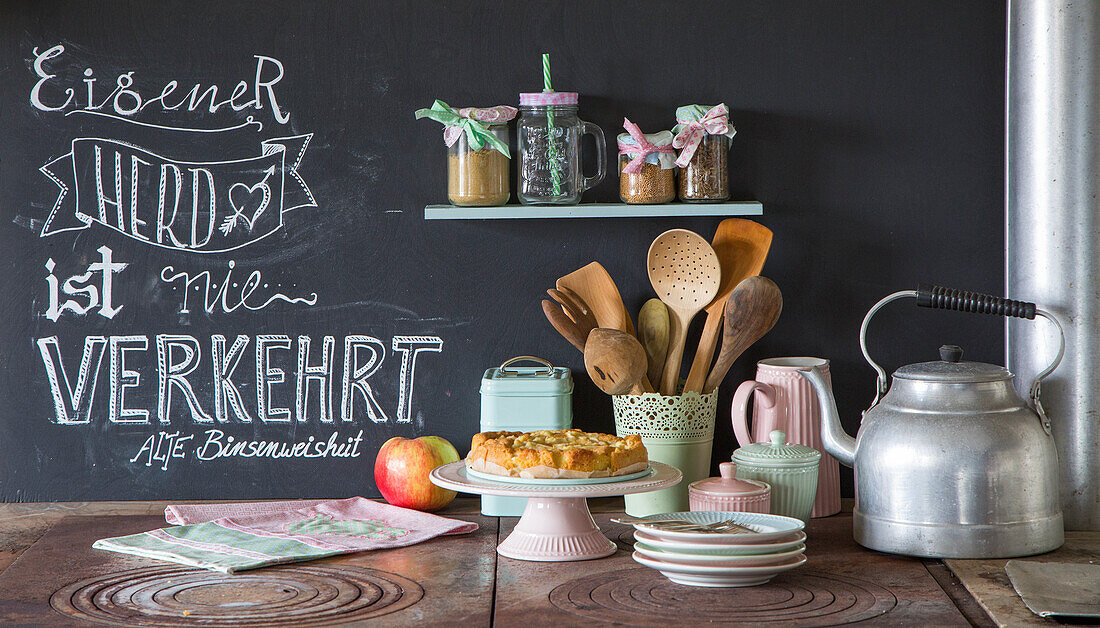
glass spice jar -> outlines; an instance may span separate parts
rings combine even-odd
[[[729,185],[728,155],[730,148],[730,141],[725,135],[706,135],[702,139],[692,158],[682,170],[680,176],[678,193],[681,200],[687,202],[722,201],[728,200],[730,196]]]
[[[676,199],[675,162],[674,150],[671,146],[673,135],[670,131],[643,135],[638,130],[637,135],[641,137],[643,145],[640,149],[638,139],[630,133],[620,134],[617,139],[620,151],[619,160],[620,197],[623,202],[629,204],[663,204]],[[626,120],[627,129],[638,129]],[[637,160],[642,159],[639,166]]]
[[[488,144],[477,150],[472,149],[464,133],[448,150],[448,198],[451,204],[458,206],[497,206],[506,204],[510,196],[509,172],[510,158]],[[486,126],[489,132],[506,145],[510,139],[507,124]]]
[[[676,112],[677,125],[673,130],[676,134],[672,145],[682,150],[675,163],[681,168],[678,189],[679,199],[685,202],[720,202],[730,199],[728,155],[732,139],[736,131],[728,122],[728,109],[724,103],[712,107],[690,105],[679,107]]]
[[[500,105],[489,108],[468,107],[457,109],[440,100],[435,100],[431,108],[418,109],[414,114],[417,119],[428,118],[444,125],[443,137],[448,156],[448,198],[451,204],[459,206],[497,206],[506,204],[510,196],[509,181],[510,157],[508,122],[516,117],[517,110],[511,106]]]

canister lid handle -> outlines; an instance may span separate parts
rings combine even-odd
[[[507,367],[517,362],[524,361],[532,361],[545,366],[546,370],[544,374],[549,375],[554,372],[554,366],[549,362],[541,358],[534,356],[524,355],[520,356],[514,357],[504,362],[499,368],[501,372],[509,372]],[[543,374],[541,371],[536,371],[537,374]],[[519,372],[514,370],[511,372]]]

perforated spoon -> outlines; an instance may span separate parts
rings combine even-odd
[[[660,390],[662,394],[671,395],[676,393],[687,330],[692,318],[714,299],[718,291],[721,278],[721,270],[718,258],[710,244],[696,233],[682,229],[674,229],[661,234],[652,243],[647,256],[648,273],[652,286],[660,299],[668,306],[670,322],[669,348],[661,381]]]

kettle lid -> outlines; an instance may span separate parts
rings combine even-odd
[[[902,366],[893,373],[895,378],[945,383],[976,383],[1001,381],[1013,379],[1013,374],[1005,367],[986,363],[962,361],[962,349],[956,345],[944,345],[940,347],[941,360],[919,363]]]

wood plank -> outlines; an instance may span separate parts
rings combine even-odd
[[[108,590],[121,591],[106,600],[123,600],[121,604],[106,603],[112,613],[131,613],[119,622],[131,625],[189,623],[213,617],[223,622],[206,625],[245,625],[257,619],[256,610],[275,604],[284,615],[295,610],[292,603],[302,600],[303,614],[311,599],[328,595],[350,610],[325,625],[356,624],[369,616],[372,625],[389,626],[467,624],[473,626],[488,626],[491,616],[497,521],[476,514],[457,517],[479,523],[479,531],[466,535],[443,537],[409,547],[368,552],[324,560],[263,569],[232,576],[90,548],[97,538],[133,533],[164,526],[163,516],[70,516],[54,526],[27,550],[0,576],[0,625],[70,626],[94,625],[86,619],[104,613],[92,593]],[[289,618],[284,625],[306,625],[321,615],[313,613]],[[105,589],[109,577],[121,580],[123,575],[140,584]],[[387,614],[377,608],[384,601],[395,609]],[[173,588],[186,587],[172,594]]]
[[[1056,620],[1041,618],[1030,611],[1015,591],[1004,570],[1007,560],[1002,559],[986,560],[946,560],[947,565],[999,626],[1053,626],[1064,625]],[[1100,532],[1068,531],[1065,544],[1055,552],[1019,559],[1040,562],[1093,563],[1100,562]]]
[[[862,620],[862,625],[967,626],[971,625],[918,559],[876,553],[860,547],[851,540],[851,514],[813,520],[808,529],[807,555],[810,561],[803,567],[779,576],[766,585],[744,588],[712,589],[675,585],[655,571],[639,565],[630,558],[631,536],[628,527],[610,523],[611,513],[594,514],[597,523],[620,547],[614,556],[592,561],[552,563],[517,561],[501,557],[498,561],[495,621],[498,625],[575,625],[589,619],[641,626],[708,624],[754,626],[771,619],[807,625],[827,625]],[[502,540],[515,526],[516,518],[501,518],[500,535]]]

